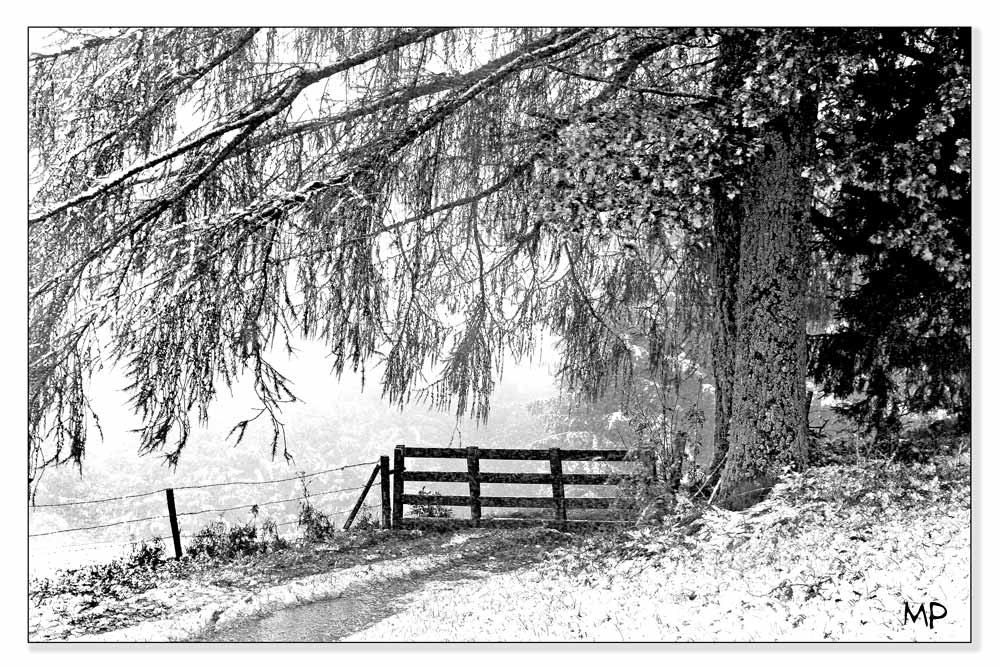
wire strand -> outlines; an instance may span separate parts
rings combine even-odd
[[[221,513],[229,511],[277,504],[327,495],[352,491],[361,490],[365,486],[359,486],[332,490],[279,500],[255,503],[224,508],[214,508],[190,512],[179,512],[177,516],[189,516],[217,512]],[[137,519],[132,519],[91,526],[69,528],[41,533],[29,534],[28,537],[39,537],[64,533],[105,528],[121,525],[164,518],[169,518],[169,515],[159,515]],[[342,512],[333,512],[329,514],[339,514],[350,510],[346,510]]]
[[[164,518],[169,518],[169,515],[157,515],[159,516],[146,517],[138,519],[134,519],[126,520],[105,524],[91,526],[70,528],[41,533],[29,534],[28,537],[39,537],[71,532],[75,532],[87,530],[91,530],[147,521]]]
[[[302,475],[298,475],[281,479],[255,482],[251,481],[243,481],[219,483],[173,487],[175,491],[180,490],[200,489],[220,486],[239,485],[260,485],[276,483],[312,477],[323,474],[344,470],[350,468],[372,465],[378,461],[372,461],[359,463]]]
[[[275,480],[223,482],[198,485],[192,485],[172,487],[174,491],[209,488],[221,486],[244,485],[263,485],[307,478],[357,467],[373,465],[379,461],[368,461],[310,473]],[[166,491],[168,487],[142,493],[96,499],[58,503],[34,504],[30,508],[52,508],[109,502],[142,497],[153,495]]]
[[[177,516],[188,516],[208,513],[213,512],[223,512],[240,509],[245,509],[283,503],[311,498],[326,495],[363,489],[365,487],[354,487],[334,490],[318,493],[309,494],[309,497],[301,496],[279,500],[263,502],[218,509],[209,509],[190,512],[186,512],[178,513]]]

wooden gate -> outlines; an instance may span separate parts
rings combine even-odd
[[[434,448],[397,446],[394,451],[393,478],[392,528],[400,528],[428,521],[479,527],[483,522],[482,507],[552,508],[552,521],[563,527],[567,522],[567,509],[611,509],[617,500],[613,498],[581,498],[565,497],[565,487],[569,485],[607,485],[621,478],[622,473],[565,474],[561,468],[564,461],[582,461],[603,462],[631,460],[626,450],[582,450],[553,448],[549,450],[476,448]],[[526,484],[543,484],[551,486],[553,497],[482,496],[480,486],[485,483]],[[404,505],[466,506],[470,508],[471,519],[416,519],[402,516]],[[549,461],[549,473],[480,472],[480,461],[485,460]],[[459,458],[467,460],[467,471],[461,472],[411,471],[406,469],[406,458]],[[406,494],[405,482],[463,482],[468,484],[468,495],[436,495]],[[645,456],[635,462],[648,467],[650,480],[656,475],[652,456]]]

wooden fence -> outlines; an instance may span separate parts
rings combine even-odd
[[[476,448],[433,448],[397,446],[394,452],[391,526],[401,528],[416,522],[411,517],[403,518],[404,505],[466,506],[470,508],[471,519],[446,521],[479,528],[483,521],[482,507],[552,508],[552,520],[563,527],[567,521],[567,509],[611,509],[616,502],[614,498],[582,498],[566,497],[565,488],[569,485],[605,485],[621,479],[622,473],[565,474],[562,465],[564,461],[616,462],[629,460],[626,450],[582,450],[553,448],[546,450]],[[482,496],[480,486],[485,483],[516,484],[543,484],[551,486],[553,497]],[[484,460],[549,461],[549,473],[480,472],[480,462]],[[406,458],[461,458],[467,461],[467,471],[461,472],[411,471],[406,469]],[[468,484],[468,495],[440,495],[406,494],[405,482],[459,482]],[[650,478],[656,476],[652,457],[645,456],[638,461],[650,471]],[[388,477],[388,470],[383,476],[383,509],[387,508],[385,484]],[[387,468],[387,456],[381,464]],[[437,519],[432,521],[442,522],[447,520]]]

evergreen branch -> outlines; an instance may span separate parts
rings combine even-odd
[[[127,29],[116,35],[105,37],[94,37],[77,45],[58,52],[46,54],[38,53],[32,53],[28,59],[29,65],[56,59],[98,47],[115,41],[123,37],[129,33],[131,29]]]
[[[290,106],[304,89],[316,82],[370,61],[402,47],[435,36],[443,29],[422,29],[403,33],[392,39],[353,57],[343,59],[329,66],[310,72],[301,72],[283,82],[269,98],[264,98],[269,103],[248,113],[233,121],[218,126],[201,136],[188,141],[112,175],[99,184],[70,199],[55,205],[46,211],[29,217],[29,228],[67,210],[81,205],[123,185],[129,179],[158,165],[190,152],[206,143],[231,132],[251,126],[251,131]]]
[[[92,141],[66,158],[62,163],[68,163],[86,151],[116,136],[126,135],[141,123],[163,108],[168,102],[192,88],[196,82],[225,62],[242,49],[252,40],[260,28],[251,28],[246,31],[234,45],[221,53],[203,66],[191,71],[185,72],[166,85],[160,95],[152,104],[137,115],[128,123]],[[170,96],[171,88],[178,82],[184,83]]]

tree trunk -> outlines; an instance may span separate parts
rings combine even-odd
[[[728,452],[718,495],[719,505],[737,510],[758,502],[776,481],[776,473],[787,464],[799,469],[805,465],[806,451],[803,404],[806,396],[806,335],[804,314],[811,187],[802,174],[810,159],[816,110],[815,101],[806,97],[786,115],[772,121],[763,130],[763,151],[753,166],[746,202],[747,207],[740,234],[736,337]]]
[[[714,256],[713,267],[714,309],[715,313],[712,346],[713,375],[715,380],[715,411],[713,445],[713,458],[709,474],[714,478],[720,474],[728,451],[733,385],[737,323],[737,288],[739,275],[740,235],[742,207],[739,197],[729,198],[720,183],[713,190],[714,209],[713,218],[713,242]]]
[[[711,192],[713,205],[712,236],[713,259],[712,272],[714,295],[714,326],[711,351],[715,392],[715,409],[712,464],[709,470],[709,478],[712,483],[720,476],[729,446],[729,427],[731,416],[737,323],[737,288],[739,279],[740,233],[744,212],[743,196],[736,193],[745,180],[745,175],[740,167],[735,155],[723,154],[722,175],[712,183]],[[719,62],[714,75],[713,85],[720,98],[727,99],[743,85],[744,79],[750,72],[755,42],[752,33],[736,31],[724,37],[719,50]],[[720,114],[719,120],[727,139],[721,145],[739,145],[747,133],[740,120],[741,114],[737,107]]]

